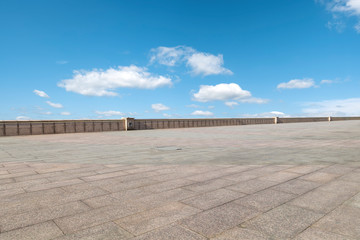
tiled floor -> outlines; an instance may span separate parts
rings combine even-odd
[[[360,121],[285,124],[137,131],[9,137],[0,137],[0,239],[177,239],[337,239],[360,239]]]

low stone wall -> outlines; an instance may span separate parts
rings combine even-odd
[[[49,134],[74,133],[94,132],[111,131],[125,131],[125,120],[121,119],[122,120],[71,120],[37,121],[0,121],[0,136],[32,135]]]
[[[301,117],[297,118],[277,118],[277,123],[291,123],[308,122],[314,122],[329,121],[329,117]]]
[[[91,132],[114,131],[139,130],[152,129],[183,128],[201,127],[222,126],[242,125],[265,124],[295,123],[304,122],[336,121],[353,120],[360,120],[360,117],[329,117],[285,118],[275,117],[277,118],[222,118],[200,119],[136,119],[130,118],[114,120],[71,120],[37,121],[0,121],[0,136],[34,135],[45,134],[78,133]]]
[[[180,128],[202,127],[221,126],[241,125],[254,124],[274,124],[274,118],[229,118],[217,119],[212,119],[134,119],[134,125],[133,129],[137,130],[152,129]]]

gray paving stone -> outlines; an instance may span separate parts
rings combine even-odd
[[[134,240],[204,240],[208,239],[196,233],[181,226],[177,225],[168,225],[170,226],[163,227],[139,236],[138,237],[131,239]]]
[[[289,202],[289,204],[301,207],[312,210],[313,211],[321,213],[327,213],[331,211],[343,203],[347,200],[352,197],[352,194],[350,194],[344,195],[335,191],[335,192],[324,191],[319,189],[316,189],[303,195]]]
[[[316,182],[321,183],[326,183],[331,181],[336,178],[340,176],[341,175],[331,173],[323,172],[321,172],[317,171],[303,176],[299,178],[299,179]]]
[[[128,239],[132,237],[134,235],[132,235],[123,229],[119,226],[112,222],[108,222],[108,223],[103,224],[70,234],[59,237],[54,240],[75,240],[73,239],[82,240],[119,240]]]
[[[356,239],[346,237],[346,236],[335,234],[337,233],[327,232],[321,231],[320,229],[312,227],[310,227],[293,239],[296,240],[354,240]]]
[[[267,189],[256,193],[251,195],[246,196],[234,201],[234,203],[239,204],[246,207],[255,209],[258,211],[264,212],[269,210],[282,204],[296,197],[296,195],[288,193],[277,191],[271,189]]]
[[[139,235],[144,233],[155,229],[169,224],[184,218],[195,214],[200,212],[200,210],[186,205],[181,203],[172,203],[150,210],[133,215],[120,219],[114,222],[135,235]]]
[[[311,211],[298,207],[284,204],[265,213],[243,224],[242,223],[242,227],[248,228],[262,233],[265,235],[269,236],[269,239],[288,239],[294,237],[307,228],[323,216],[323,214],[315,213]]]
[[[196,183],[186,186],[182,187],[185,189],[200,193],[206,192],[229,186],[235,183],[235,182],[229,180],[223,179],[212,179],[214,180],[209,180],[204,182],[200,182]]]
[[[301,176],[300,174],[283,171],[278,172],[274,173],[268,175],[264,177],[260,177],[259,180],[263,180],[267,181],[278,182],[278,183],[285,182],[287,181],[298,177]]]
[[[346,181],[356,182],[360,183],[360,170],[359,172],[353,171],[355,172],[348,173],[338,179]]]
[[[55,182],[40,184],[32,186],[28,186],[24,187],[24,190],[27,191],[37,191],[49,189],[65,186],[70,185],[78,184],[83,182],[82,180],[78,179],[73,179],[64,181],[56,182]]]
[[[356,182],[351,182],[339,180],[335,180],[331,182],[323,185],[317,189],[324,191],[335,192],[340,195],[344,195],[348,196],[349,195],[353,195],[360,191],[360,184]]]
[[[239,198],[245,196],[245,194],[238,192],[233,191],[226,189],[219,189],[214,191],[205,193],[194,197],[183,200],[181,201],[184,203],[199,209],[206,210],[214,207],[219,206]]]
[[[234,240],[238,239],[245,240],[268,240],[269,238],[265,235],[259,232],[253,230],[237,227],[233,228],[233,229],[226,231],[218,236],[210,239],[215,240]]]
[[[0,239],[3,240],[36,240],[47,240],[55,238],[64,234],[62,232],[54,223],[55,222],[49,221],[51,222],[40,223],[42,224],[33,225],[28,227],[22,228],[8,232],[2,233],[0,235]]]
[[[289,181],[275,186],[270,189],[272,189],[289,193],[296,194],[300,195],[303,194],[320,186],[321,184],[319,183],[308,181],[298,179],[294,179],[294,180]]]
[[[277,182],[274,182],[266,180],[253,179],[245,182],[241,182],[228,187],[227,188],[231,190],[237,191],[248,194],[252,194],[259,191],[263,190],[278,184]]]
[[[120,204],[116,206],[109,206],[95,209],[80,213],[74,215],[56,219],[54,221],[61,229],[65,234],[73,233],[77,231],[83,230],[87,228],[93,227],[104,223],[124,217],[133,214],[137,211],[128,206],[125,204]]]
[[[180,224],[189,229],[199,233],[207,237],[214,237],[219,234],[234,227],[258,214],[255,210],[248,208],[232,203],[228,203],[223,205],[200,213],[190,217],[181,221],[180,220]]]
[[[314,223],[314,227],[319,228],[324,231],[329,232],[335,233],[356,239],[360,239],[360,208],[348,206],[342,206],[331,212],[331,213],[320,220],[315,224]]]
[[[24,227],[44,222],[58,218],[83,212],[89,209],[86,205],[80,202],[72,202],[67,204],[41,209],[37,209],[32,211],[24,212],[19,214],[2,216],[0,219],[0,227],[1,231],[9,231],[15,229]]]
[[[318,170],[326,167],[326,165],[299,165],[301,166],[297,166],[290,168],[286,169],[285,171],[297,173],[302,174],[307,174]]]

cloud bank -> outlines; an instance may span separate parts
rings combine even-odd
[[[163,104],[159,103],[156,104],[152,104],[151,106],[154,111],[157,112],[168,110],[171,109]]]
[[[199,90],[198,92],[193,94],[193,100],[201,102],[217,101],[238,100],[238,99],[251,97],[251,93],[248,91],[242,89],[238,84],[234,83],[227,84],[225,83],[220,83],[222,84],[214,85],[201,85]]]
[[[49,96],[43,91],[34,89],[36,90],[32,91],[37,95],[44,98],[49,98]]]
[[[288,82],[281,83],[276,87],[279,89],[301,89],[313,87],[315,86],[315,83],[313,79],[309,78],[305,78],[303,79],[295,79],[291,80]]]
[[[154,63],[156,62],[160,64],[172,67],[181,63],[185,63],[185,65],[189,67],[194,75],[199,75],[206,76],[210,75],[229,74],[234,74],[230,70],[223,67],[224,63],[223,56],[222,54],[215,55],[208,53],[203,52],[199,52],[191,47],[182,46],[170,47],[165,47],[161,46],[150,51],[151,53],[150,63]]]
[[[138,67],[134,65],[128,66],[120,66],[117,68],[110,68],[106,70],[101,70],[95,69],[91,71],[74,71],[74,75],[73,78],[64,80],[58,83],[58,86],[64,88],[68,91],[90,96],[117,96],[118,94],[114,90],[118,88],[128,88],[151,89],[172,85],[172,79],[164,76],[159,76],[149,73],[146,68]]]
[[[328,100],[316,102],[310,102],[305,104],[305,108],[302,111],[307,114],[314,116],[360,116],[360,98],[350,98],[348,99]]]

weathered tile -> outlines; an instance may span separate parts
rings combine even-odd
[[[316,212],[323,213],[327,213],[331,211],[340,205],[351,197],[353,195],[344,195],[335,191],[336,192],[331,192],[319,190],[320,189],[316,189],[312,191],[300,196],[293,200],[288,203],[295,206],[297,206],[302,207]]]
[[[14,215],[5,215],[0,218],[0,227],[1,231],[9,231],[15,229],[24,227],[48,221],[53,219],[70,215],[78,213],[83,212],[89,209],[86,205],[80,202],[72,202],[67,204],[56,206],[52,206],[48,208],[38,209]]]
[[[341,206],[333,211],[329,214],[324,217],[316,223],[315,223],[314,227],[319,228],[324,231],[326,231],[338,234],[343,235],[356,239],[360,239],[360,208],[348,206]]]
[[[135,213],[135,211],[129,206],[125,204],[120,204],[115,206],[109,206],[95,209],[80,213],[74,215],[56,219],[54,220],[56,224],[60,227],[63,232],[67,234],[82,230],[102,224]]]
[[[259,178],[259,180],[263,180],[267,181],[278,182],[278,183],[285,182],[287,181],[298,177],[301,176],[300,174],[283,171],[279,171],[281,172],[278,172]]]
[[[211,239],[214,240],[233,240],[237,239],[246,240],[268,240],[269,238],[265,235],[259,232],[244,228],[236,227],[227,231],[214,238]]]
[[[356,167],[351,167],[348,165],[335,164],[335,165],[330,166],[326,168],[321,169],[321,172],[323,172],[335,174],[342,175],[350,172],[354,170],[355,168]]]
[[[251,195],[246,196],[235,201],[234,202],[234,203],[239,204],[243,206],[253,208],[259,211],[263,212],[268,211],[268,210],[278,206],[296,197],[296,195],[288,193],[277,191],[271,189],[267,189],[256,193]]]
[[[24,187],[25,191],[38,191],[43,190],[60,187],[70,185],[78,184],[83,182],[82,180],[78,179],[72,179],[70,180],[55,182],[40,184],[33,186],[28,186]]]
[[[229,187],[227,187],[228,189],[245,193],[250,194],[266,189],[279,183],[275,182],[256,179],[255,179],[244,182],[241,182],[233,185]]]
[[[321,183],[325,183],[331,181],[336,178],[340,176],[341,175],[335,174],[330,173],[322,172],[317,171],[303,176],[299,178],[299,179],[316,182]]]
[[[322,214],[315,213],[311,211],[301,208],[295,206],[291,206],[284,204],[265,213],[243,224],[242,223],[242,227],[248,228],[262,233],[265,235],[269,236],[269,239],[288,239],[294,237],[307,228],[323,216]]]
[[[15,230],[7,232],[6,232],[0,234],[0,239],[3,240],[13,240],[17,239],[26,240],[46,240],[55,238],[59,236],[63,235],[62,231],[58,228],[54,222],[50,221],[51,222],[47,222]]]
[[[259,213],[252,209],[250,209],[233,203],[229,203],[200,213],[180,221],[180,224],[187,228],[199,233],[207,237],[214,237],[219,234],[238,225],[243,222],[253,217]]]
[[[40,178],[40,179],[31,180],[23,182],[18,182],[12,183],[1,185],[0,186],[0,191],[5,190],[16,188],[26,188],[26,187],[40,184],[49,183],[49,181],[48,180],[44,178]]]
[[[270,189],[273,189],[279,191],[287,192],[290,193],[295,194],[299,194],[297,195],[303,194],[321,185],[320,183],[302,180],[298,179],[294,179],[294,180],[289,181],[275,186]]]
[[[132,235],[123,229],[119,226],[112,222],[108,222],[103,224],[76,232],[72,234],[65,235],[55,239],[56,240],[71,240],[75,239],[80,240],[92,240],[90,239],[99,240],[119,240],[131,238],[134,235]]]
[[[346,181],[356,182],[360,183],[360,171],[358,172],[354,172],[348,173],[338,179],[340,179]]]
[[[184,187],[189,185],[194,184],[194,181],[189,180],[185,179],[174,179],[176,180],[172,180],[164,182],[153,184],[146,187],[146,189],[152,192],[157,193],[173,189],[181,187]]]
[[[150,210],[133,215],[120,219],[115,222],[128,231],[136,235],[139,235],[152,230],[169,224],[176,221],[195,214],[201,211],[199,210],[181,203],[171,203],[166,205]]]
[[[230,180],[236,182],[242,182],[257,178],[258,176],[259,175],[247,172],[242,172],[234,174],[230,175],[228,175],[221,177],[224,179]]]
[[[206,240],[206,238],[196,233],[181,226],[177,225],[170,225],[165,227],[161,228],[155,230],[144,234],[132,239],[133,240],[159,240],[163,239],[170,240],[181,240],[179,239],[188,240]]]
[[[238,192],[233,191],[226,189],[219,189],[214,191],[205,193],[194,197],[183,200],[181,201],[186,204],[194,207],[200,209],[206,210],[214,207],[219,206],[239,198],[245,196],[245,194]]]
[[[212,179],[214,180],[209,180],[204,182],[200,182],[196,183],[183,187],[185,189],[201,193],[210,191],[225,187],[234,184],[234,182],[229,180],[223,179]]]
[[[0,196],[1,198],[7,196],[11,196],[23,193],[25,193],[25,191],[20,188],[14,188],[12,189],[4,190],[0,191]]]
[[[354,240],[345,236],[336,234],[337,233],[327,232],[321,231],[320,229],[312,227],[311,227],[300,233],[296,238],[295,236],[294,240]]]
[[[290,168],[286,169],[285,171],[297,173],[302,174],[307,174],[316,171],[325,167],[327,166],[325,165],[299,165],[301,166],[297,166]]]
[[[121,176],[129,174],[123,171],[118,171],[116,172],[107,173],[94,175],[93,176],[81,177],[82,180],[87,181],[92,181],[101,180],[103,179],[112,178],[120,176]]]
[[[339,180],[338,179],[323,185],[318,188],[320,190],[324,191],[335,192],[340,195],[340,194],[343,195],[349,196],[347,195],[353,195],[360,191],[360,184],[356,182],[351,182]]]

